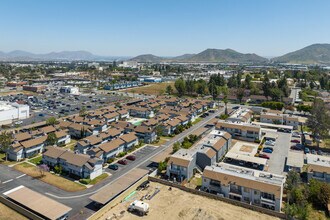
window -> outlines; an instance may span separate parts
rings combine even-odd
[[[258,195],[259,193],[259,191],[255,190],[254,191],[254,195]]]
[[[260,200],[259,199],[255,199],[254,202],[256,204],[260,204]]]
[[[246,197],[243,198],[244,201],[249,203],[250,202],[250,198]]]
[[[244,188],[244,192],[246,193],[250,193],[250,189],[245,187]]]

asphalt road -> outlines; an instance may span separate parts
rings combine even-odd
[[[77,192],[67,192],[26,175],[4,165],[0,165],[0,192],[1,194],[18,186],[23,185],[40,193],[45,194],[51,198],[64,204],[72,208],[72,210],[68,216],[72,219],[84,219],[86,218],[96,211],[91,205],[91,200],[88,198],[93,194],[97,192],[105,186],[110,184],[127,173],[135,167],[146,168],[151,163],[150,159],[164,151],[173,144],[178,141],[182,141],[184,137],[190,134],[196,130],[206,125],[209,120],[224,112],[223,108],[210,115],[195,125],[176,136],[166,143],[152,150],[149,149],[138,157],[135,161],[129,162],[126,166],[122,166],[117,172],[111,172],[112,175],[100,183],[83,191]]]

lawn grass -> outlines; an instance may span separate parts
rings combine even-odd
[[[122,90],[125,92],[129,92],[137,94],[155,95],[157,95],[164,94],[166,91],[166,87],[169,85],[171,85],[173,90],[174,95],[177,92],[174,86],[174,82],[164,82],[162,83],[155,83],[149,84],[145,86],[133,88]]]
[[[34,163],[32,164],[39,165],[40,164],[42,160],[42,156],[40,154],[40,156],[30,159],[29,162]]]
[[[160,139],[158,143],[152,144],[152,145],[156,146],[160,146],[164,144],[170,140],[172,138],[164,137],[160,137]]]
[[[109,176],[108,175],[107,173],[105,173],[101,174],[101,175],[97,177],[90,181],[92,182],[88,183],[91,185],[94,185],[100,182]]]
[[[12,209],[8,207],[1,203],[0,204],[0,219],[7,220],[27,220],[27,218],[22,215],[18,213]]]
[[[15,169],[26,174],[30,176],[41,180],[42,181],[59,188],[69,192],[73,192],[80,191],[86,189],[86,187],[72,181],[56,175],[46,172],[44,176],[41,176],[39,171],[36,168],[36,167],[30,164],[23,162],[25,163],[18,164],[14,166]]]
[[[193,123],[192,121],[192,125],[194,125],[198,123],[203,120],[201,117],[199,117],[196,119],[195,120]]]
[[[319,220],[325,220],[330,219],[326,217],[326,215],[325,211],[316,210],[313,208],[312,208],[309,214],[308,219]]]
[[[71,139],[71,142],[63,147],[67,149],[68,149],[72,151],[74,151],[74,148],[77,142],[76,140]]]

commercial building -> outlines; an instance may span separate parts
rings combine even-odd
[[[60,89],[60,93],[67,93],[75,95],[79,95],[79,89],[78,87],[70,86],[62,86]]]
[[[37,93],[46,91],[47,87],[48,86],[42,85],[24,85],[23,88],[24,91],[28,91],[35,92]]]
[[[30,107],[27,105],[21,105],[16,103],[12,103],[0,101],[0,125],[9,124],[13,123],[16,120],[20,120],[24,119],[29,118],[30,114]]]
[[[258,125],[254,125],[249,123],[237,122],[233,122],[229,121],[219,120],[217,124],[216,125],[216,129],[219,130],[223,130],[229,133],[235,138],[249,141],[260,140],[261,138],[261,127]]]
[[[203,190],[235,200],[270,209],[277,211],[281,210],[283,191],[285,180],[285,176],[275,175],[271,173],[253,170],[223,163],[221,163],[216,166],[207,166],[204,170],[202,178],[202,188]]]
[[[330,181],[330,157],[321,155],[310,154],[306,154],[307,162],[307,174],[308,180],[312,179],[312,178],[317,180],[327,182],[329,183]]]

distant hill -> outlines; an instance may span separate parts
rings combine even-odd
[[[135,57],[129,60],[143,63],[158,63],[163,61],[167,59],[165,58],[160,57],[150,54],[143,54],[145,55],[140,55]]]
[[[279,57],[273,58],[272,60],[276,62],[283,63],[287,63],[308,64],[330,64],[330,44],[314,44],[309,46],[308,46],[299,50],[289,53]]]
[[[176,60],[183,60],[188,59],[196,55],[197,54],[182,54],[184,55],[174,57],[173,59]]]
[[[0,61],[73,61],[77,60],[96,61],[105,61],[120,60],[127,59],[127,57],[121,57],[101,56],[95,55],[87,51],[70,51],[54,52],[43,54],[36,54],[24,51],[19,50],[15,50],[7,53],[0,51]]]
[[[149,62],[153,63],[162,62],[212,62],[235,63],[261,63],[268,62],[268,59],[259,56],[255,54],[245,54],[229,49],[224,50],[218,49],[209,49],[197,54],[186,54],[179,56],[170,58],[166,58],[157,56],[150,54],[142,55],[132,58],[131,60],[139,62]]]
[[[206,50],[201,52],[189,58],[185,59],[185,61],[190,62],[213,62],[234,63],[253,63],[268,62],[268,59],[262,57],[255,54],[246,54],[240,53],[234,50],[230,49],[220,50],[222,49],[208,49]]]

